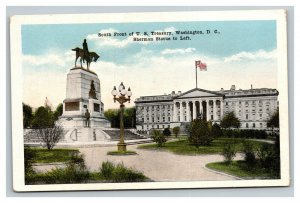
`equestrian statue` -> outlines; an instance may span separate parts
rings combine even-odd
[[[90,63],[92,62],[96,62],[100,56],[97,53],[93,52],[89,52],[88,47],[86,40],[85,38],[83,44],[83,49],[77,47],[71,50],[76,52],[75,67],[78,59],[80,56],[81,69],[82,67],[82,62],[87,64],[87,70],[89,70]]]

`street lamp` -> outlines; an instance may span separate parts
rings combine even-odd
[[[118,151],[123,152],[127,151],[126,150],[126,144],[124,141],[124,123],[123,119],[124,111],[124,103],[126,103],[128,101],[130,104],[130,98],[132,95],[132,93],[130,87],[126,90],[124,85],[122,81],[118,88],[118,90],[117,90],[115,85],[111,93],[113,95],[113,99],[115,103],[117,100],[120,104],[120,140],[118,144]]]

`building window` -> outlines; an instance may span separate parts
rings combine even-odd
[[[254,124],[253,122],[252,127],[255,128],[255,123]]]
[[[162,128],[164,128],[164,125],[162,125]]]
[[[228,102],[226,102],[225,105],[228,105]]]
[[[248,121],[248,114],[246,114],[246,118]],[[247,124],[246,123],[246,125],[247,125]]]
[[[264,127],[263,126],[261,122],[260,124],[260,128]]]
[[[241,104],[241,101],[239,101],[239,104]]]
[[[187,120],[185,115],[184,120],[185,122]]]
[[[248,128],[249,127],[247,122],[246,124],[246,128]]]
[[[170,128],[170,125],[168,125],[168,128]]]
[[[262,114],[258,114],[260,115],[261,118],[262,116]]]
[[[152,122],[154,122],[154,118],[152,118]]]
[[[211,115],[211,120],[213,120],[213,115]]]
[[[170,121],[170,117],[168,117],[168,121]]]
[[[142,118],[142,122],[144,122],[144,118]]]
[[[159,125],[157,125],[157,129],[159,129]]]

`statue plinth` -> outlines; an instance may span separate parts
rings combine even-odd
[[[67,76],[66,98],[63,102],[63,113],[59,120],[60,124],[65,128],[71,129],[72,128],[78,128],[85,127],[85,122],[86,120],[85,115],[87,108],[90,113],[90,127],[110,127],[110,123],[104,116],[104,105],[101,101],[101,94],[100,81],[97,74],[85,69],[81,68],[72,68]],[[91,92],[91,83],[93,83],[93,88],[92,92],[95,97],[91,98],[90,96]]]

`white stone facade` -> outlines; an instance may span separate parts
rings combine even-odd
[[[70,70],[67,76],[66,98],[63,102],[63,113],[59,120],[59,121],[64,128],[68,128],[85,127],[85,117],[86,109],[88,109],[90,113],[90,127],[110,127],[110,123],[104,118],[104,105],[101,101],[101,90],[100,81],[96,73],[80,68],[74,68]],[[94,83],[95,91],[96,95],[96,99],[89,97],[89,93],[91,86],[92,80]]]
[[[194,119],[200,116],[208,121],[219,123],[225,114],[233,111],[240,121],[242,129],[267,129],[267,120],[271,117],[278,107],[278,100],[277,102],[278,91],[275,89],[264,88],[244,90],[236,90],[234,84],[230,90],[210,91],[197,88],[191,90],[183,93],[180,92],[176,93],[174,91],[170,94],[151,96],[143,96],[135,100],[137,115],[136,119],[137,126],[137,130],[145,130],[171,128],[178,126],[183,127]]]

